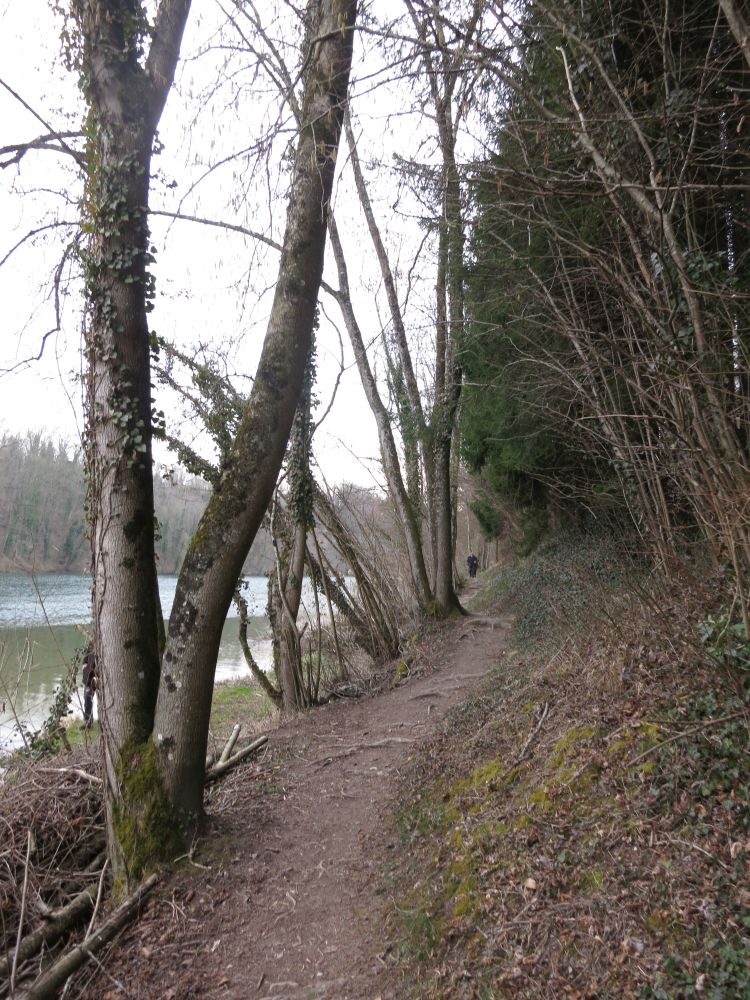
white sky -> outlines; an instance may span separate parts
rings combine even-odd
[[[153,219],[152,234],[157,249],[157,305],[151,316],[151,327],[186,349],[198,342],[228,346],[231,370],[252,375],[260,352],[277,267],[276,254],[240,236],[191,224]],[[60,258],[60,231],[51,230],[48,239],[24,245],[0,270],[1,323],[0,369],[16,368],[0,377],[0,430],[18,432],[42,428],[52,436],[76,441],[81,427],[80,389],[76,377],[80,369],[79,294],[76,288],[64,305],[62,330],[48,337],[42,360],[14,366],[38,353],[44,335],[55,326],[51,277]],[[14,89],[54,129],[78,129],[81,105],[74,79],[61,65],[58,40],[60,23],[44,0],[6,0],[0,7],[0,79]],[[20,164],[0,171],[0,260],[28,230],[59,219],[77,220],[77,184],[63,157],[51,152],[30,152]],[[377,438],[335,303],[324,302],[325,311],[341,326],[346,366],[333,408],[316,436],[315,454],[329,483],[345,480],[371,485],[377,470]],[[181,161],[187,149],[194,160],[210,163],[217,144],[215,122],[200,119],[187,130],[185,105],[177,91],[170,98],[159,133],[166,151],[153,162],[158,173],[152,187],[152,206],[176,210],[186,187],[185,178],[205,172],[199,161],[189,172]],[[205,183],[183,204],[183,212],[250,225],[281,239],[285,214],[285,198],[249,224],[226,204],[227,170],[217,173],[218,185]],[[34,138],[47,129],[4,88],[0,86],[0,146]],[[318,348],[320,415],[328,404],[339,369],[340,349],[336,331],[323,319]],[[184,92],[198,90],[208,57],[193,63],[198,37],[205,37],[205,21],[196,2],[182,52],[189,60],[180,70],[179,87]],[[250,122],[227,148],[254,142]],[[157,404],[169,412],[170,402],[157,388]],[[234,117],[219,127],[239,131],[241,123]],[[165,185],[178,180],[174,193]],[[62,198],[55,191],[59,185],[66,191]],[[169,462],[166,450],[156,455]],[[68,109],[68,123],[59,109]]]
[[[267,82],[254,77],[251,59],[233,50],[215,29],[224,19],[221,0],[195,0],[182,48],[183,59],[158,132],[165,151],[154,160],[151,207],[231,221],[281,240],[286,214],[286,176],[278,171],[278,158],[294,132],[290,127],[275,144],[268,172],[248,156],[215,167],[228,157],[255,144],[278,113],[278,99]],[[151,327],[187,351],[198,342],[226,349],[229,370],[240,375],[253,374],[260,351],[277,268],[276,253],[245,237],[192,224],[152,218],[152,236],[157,249],[157,300]],[[354,69],[353,110],[364,130],[360,153],[402,296],[423,233],[414,217],[426,211],[401,185],[393,166],[395,154],[429,159],[424,120],[411,112],[411,84],[407,78],[390,84],[372,70],[381,66],[372,37],[360,35]],[[0,79],[17,91],[55,130],[80,128],[81,104],[73,76],[64,70],[59,52],[60,21],[45,0],[0,0]],[[377,437],[337,307],[324,293],[318,345],[319,399],[325,409],[339,371],[340,339],[325,315],[340,327],[346,367],[333,408],[315,437],[315,452],[324,475],[331,483],[345,480],[370,485],[379,478]],[[16,431],[43,428],[52,435],[75,440],[81,425],[77,374],[80,368],[80,293],[75,287],[65,303],[62,329],[49,337],[42,360],[0,377],[0,429]],[[50,278],[61,256],[61,230],[50,230],[47,242],[28,243],[0,268],[1,337],[0,369],[6,369],[37,353],[43,336],[54,326]],[[64,157],[48,152],[31,152],[21,162],[0,172],[0,259],[31,228],[59,219],[76,220],[79,181]],[[348,170],[342,170],[335,195],[336,216],[345,246],[357,313],[366,341],[375,341],[387,314],[369,239]],[[429,240],[416,269],[407,317],[424,383],[430,383],[433,272]],[[47,130],[0,86],[0,146],[35,137]],[[288,38],[270,16],[273,0],[268,0],[263,22],[283,50]],[[157,388],[157,405],[180,422],[174,403]],[[376,0],[379,10],[400,9],[395,0]],[[330,254],[325,277],[337,286]],[[371,361],[382,377],[382,358]],[[288,36],[289,51],[297,55],[292,35]],[[340,162],[347,163],[343,139]]]

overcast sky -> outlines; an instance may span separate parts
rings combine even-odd
[[[182,61],[158,132],[164,150],[154,158],[151,207],[241,224],[281,242],[286,214],[287,174],[280,165],[294,138],[294,124],[287,110],[280,112],[278,94],[237,41],[237,34],[219,33],[233,7],[222,0],[195,0],[182,47]],[[434,328],[434,248],[420,219],[438,210],[404,183],[397,156],[435,163],[434,126],[423,113],[409,62],[388,66],[372,33],[361,32],[356,41],[351,102],[368,184],[403,302],[409,287],[406,319],[416,365],[424,386],[431,384]],[[276,252],[246,236],[152,216],[152,237],[157,249],[157,299],[150,326],[187,352],[199,343],[222,350],[239,389],[248,390],[262,344],[277,271]],[[64,300],[62,329],[49,335],[41,361],[18,365],[38,353],[43,337],[55,326],[52,276],[76,229],[48,229],[22,246],[0,269],[0,301],[3,305],[0,369],[14,369],[0,378],[0,422],[7,431],[45,428],[51,435],[75,441],[80,431],[80,288],[74,283]],[[36,137],[47,130],[33,112],[54,130],[80,129],[82,107],[75,80],[62,65],[59,39],[61,24],[47,0],[1,0],[0,81],[14,90],[33,111],[0,86],[0,146]],[[352,481],[370,485],[380,477],[376,428],[363,394],[337,305],[322,293],[318,356],[320,412],[328,406],[340,366],[339,326],[345,366],[334,405],[316,436],[315,453],[328,482]],[[30,229],[77,218],[80,180],[70,159],[53,152],[30,152],[21,163],[0,171],[0,261]],[[333,205],[346,252],[355,306],[374,367],[383,382],[384,360],[379,333],[389,320],[381,280],[348,167],[348,154],[342,139]],[[292,8],[279,0],[264,0],[263,24],[293,66],[300,60],[295,32],[274,18],[275,3],[284,18]],[[157,406],[188,435],[176,401],[157,386]],[[403,12],[400,0],[372,0],[381,17]],[[278,125],[265,159],[250,151]],[[338,285],[329,252],[325,278]],[[465,135],[466,156],[473,155],[472,141]],[[70,266],[62,272],[66,280],[76,269]]]
[[[244,184],[247,198],[256,197],[251,226],[280,239],[285,215],[285,178],[242,175],[247,159],[204,177],[207,169],[229,152],[251,145],[268,124],[268,110],[255,98],[256,119],[248,121],[247,102],[240,104],[245,81],[231,67],[223,68],[224,56],[204,51],[221,14],[218,4],[195,5],[183,47],[184,62],[159,130],[166,150],[156,160],[151,206],[175,211],[196,179],[204,178],[182,204],[182,212],[247,224],[244,211],[227,204],[230,184]],[[251,374],[257,362],[271,300],[276,269],[276,253],[240,236],[189,224],[154,218],[151,229],[157,249],[157,302],[151,326],[184,349],[199,342],[225,347],[231,372]],[[55,437],[76,441],[81,428],[79,288],[63,300],[63,327],[48,336],[41,360],[23,364],[39,352],[45,334],[55,327],[53,273],[74,230],[51,229],[24,244],[0,269],[0,300],[3,305],[0,369],[13,369],[0,377],[0,427],[13,432],[42,428]],[[62,66],[59,41],[60,21],[45,0],[4,0],[0,38],[0,79],[55,131],[79,128],[81,105],[74,79]],[[335,303],[323,301],[324,314],[319,335],[319,415],[328,404],[340,369],[339,337],[325,314],[341,327],[346,367],[333,408],[316,435],[315,451],[323,473],[330,482],[346,480],[371,485],[378,476],[376,435]],[[0,260],[29,230],[77,217],[78,179],[64,157],[52,152],[32,152],[0,173]],[[0,87],[0,146],[32,139],[47,129],[5,86]],[[234,78],[212,105],[201,91],[219,70]],[[161,392],[156,403],[179,419],[174,402]],[[215,106],[235,99],[238,110],[225,109],[221,122]],[[347,237],[355,236],[353,225],[347,226]]]

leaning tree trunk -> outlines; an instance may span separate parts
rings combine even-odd
[[[152,296],[147,218],[151,153],[158,123],[171,86],[190,0],[162,0],[154,24],[149,28],[144,9],[136,2],[90,0],[73,5],[81,40],[82,87],[88,106],[87,182],[82,224],[90,239],[82,255],[86,301],[87,407],[86,454],[89,518],[92,548],[92,613],[99,674],[99,702],[107,784],[107,820],[111,859],[115,873],[127,875],[128,863],[123,850],[122,820],[127,812],[121,795],[135,751],[151,734],[159,680],[159,605],[154,550],[154,516],[151,459],[151,402],[150,347],[147,318]],[[152,40],[148,56],[144,61],[141,48],[148,28]]]
[[[159,771],[174,818],[185,831],[193,829],[202,815],[203,772],[215,666],[222,627],[240,570],[270,500],[282,462],[300,392],[311,341],[317,297],[322,274],[328,211],[351,61],[356,0],[325,0],[309,5],[311,50],[306,59],[301,132],[295,154],[286,229],[276,290],[263,350],[251,393],[219,485],[212,496],[186,554],[179,578],[168,634],[155,716],[154,737]]]
[[[365,216],[378,263],[389,307],[394,340],[404,387],[404,407],[406,418],[402,431],[407,483],[413,487],[409,492],[415,518],[420,529],[418,484],[423,477],[429,510],[430,499],[434,493],[431,439],[425,416],[411,354],[403,315],[390,262],[375,215],[361,166],[350,116],[345,117],[345,131],[356,189],[362,210]],[[420,456],[422,464],[422,477],[418,473]]]
[[[739,46],[749,67],[750,65],[750,23],[746,20],[738,6],[734,0],[719,0],[719,4],[726,18],[732,32]]]

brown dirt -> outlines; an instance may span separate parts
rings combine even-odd
[[[472,617],[449,622],[430,635],[416,652],[407,677],[364,699],[334,701],[273,731],[265,757],[241,768],[214,786],[208,802],[209,830],[191,858],[147,905],[140,921],[126,932],[95,969],[87,970],[69,995],[86,997],[247,998],[254,1000],[298,1000],[323,997],[338,1000],[375,1000],[394,996],[382,921],[385,905],[382,889],[384,873],[397,845],[394,816],[402,777],[418,747],[436,733],[447,711],[479,686],[507,644],[510,620]]]

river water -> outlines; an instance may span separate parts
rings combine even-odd
[[[90,627],[90,578],[74,575],[2,573],[0,577],[0,752],[21,742],[18,722],[34,729],[47,717],[55,692],[76,650],[85,644],[84,631]],[[250,577],[244,594],[248,603],[248,639],[254,657],[262,669],[270,669],[272,660],[268,620],[264,617],[267,581],[264,577]],[[217,683],[249,675],[239,643],[236,611],[233,604],[223,630],[216,671]],[[158,578],[163,612],[168,615],[172,607],[177,581],[176,575]],[[80,686],[71,707],[75,716],[82,713],[82,690]]]

